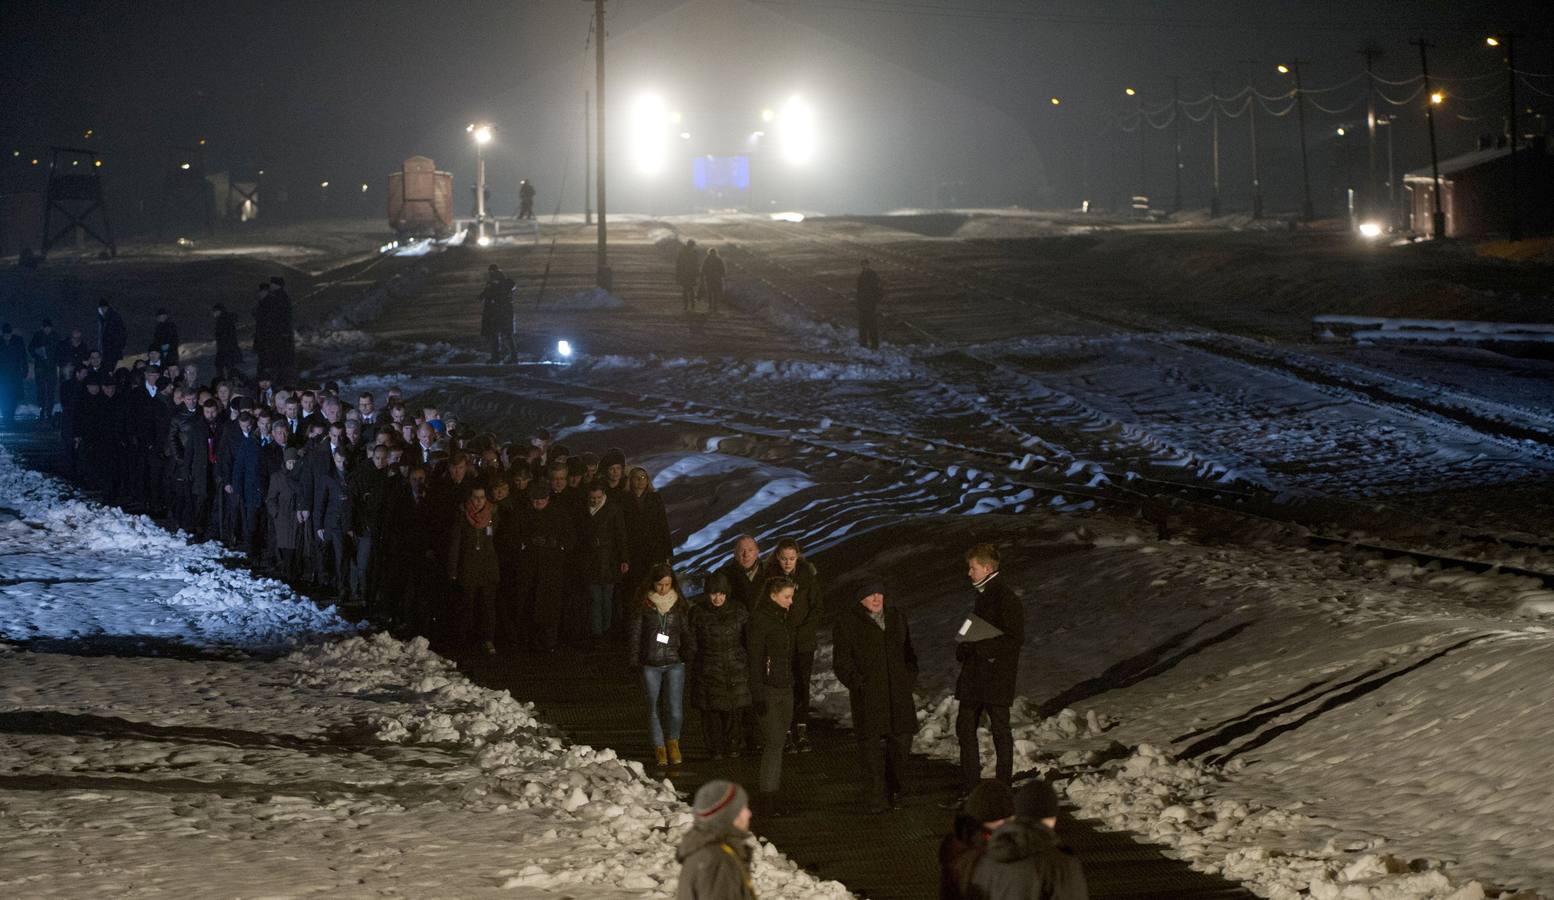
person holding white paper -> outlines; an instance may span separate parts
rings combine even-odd
[[[1024,640],[1024,615],[1021,601],[999,572],[999,551],[991,544],[978,544],[965,553],[969,577],[976,594],[973,609],[958,630],[956,656],[962,665],[954,694],[959,703],[956,725],[962,773],[962,800],[982,778],[977,733],[983,718],[987,719],[995,750],[997,779],[1009,785],[1013,772],[1013,741],[1010,726],[1010,710],[1014,698],[1019,656]]]

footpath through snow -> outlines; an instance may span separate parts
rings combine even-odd
[[[602,898],[671,897],[679,870],[672,853],[691,816],[671,784],[654,780],[612,751],[568,744],[508,693],[474,686],[420,639],[402,643],[383,634],[339,638],[353,626],[279,585],[222,565],[220,549],[187,545],[144,519],[77,498],[55,480],[22,469],[0,449],[0,552],[5,640],[150,635],[229,659],[35,653],[21,644],[0,644],[0,828],[6,833],[0,895],[33,897],[236,896],[556,896],[558,892]],[[822,900],[848,897],[842,885],[814,880],[763,841],[753,871],[762,896]],[[306,640],[285,656],[268,655],[280,647]]]

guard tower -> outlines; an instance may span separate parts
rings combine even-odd
[[[116,248],[106,210],[100,177],[101,161],[97,152],[93,150],[55,146],[50,148],[49,179],[47,187],[40,254],[46,258],[48,251],[74,232],[78,240],[87,235],[103,246],[111,256],[116,256]]]

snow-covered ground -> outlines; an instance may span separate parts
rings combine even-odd
[[[402,643],[383,634],[345,637],[353,626],[280,586],[223,566],[219,550],[189,546],[142,519],[75,498],[57,481],[20,469],[10,455],[0,451],[0,551],[5,639],[0,646],[0,824],[5,834],[0,893],[15,897],[340,896],[669,897],[679,870],[672,853],[691,815],[673,787],[609,751],[568,744],[508,693],[474,686],[420,639]],[[753,877],[763,896],[833,900],[849,896],[844,887],[808,876],[763,841]],[[133,637],[158,637],[154,652],[183,648],[176,658],[133,655]],[[40,652],[26,640],[71,637],[78,652]],[[119,638],[112,655],[82,652],[107,637]]]

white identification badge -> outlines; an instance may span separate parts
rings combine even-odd
[[[489,536],[493,535],[493,527],[488,525],[485,529],[486,536]]]
[[[657,642],[661,644],[669,644],[669,636],[665,633],[657,633],[656,638]]]
[[[962,636],[966,635],[972,626],[971,620],[967,619],[962,625],[958,631],[958,634]]]

